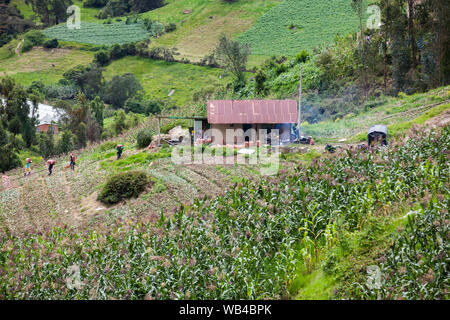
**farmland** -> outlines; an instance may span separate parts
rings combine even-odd
[[[65,23],[43,30],[45,35],[50,38],[56,38],[59,40],[91,44],[100,45],[110,45],[141,41],[147,39],[149,35],[142,23],[125,24],[125,22],[117,22],[110,24],[104,24],[88,22],[81,22],[81,29],[68,29]]]
[[[389,149],[366,154],[354,151],[337,157],[326,157],[314,162],[311,166],[280,172],[279,176],[263,179],[259,182],[242,181],[217,198],[201,196],[192,202],[183,204],[170,213],[164,211],[150,219],[147,215],[137,219],[121,214],[114,227],[101,224],[95,229],[83,228],[76,231],[58,226],[36,235],[32,230],[24,237],[12,231],[0,239],[2,268],[0,292],[2,298],[67,299],[249,299],[280,298],[289,294],[288,290],[302,272],[308,273],[320,257],[319,251],[341,244],[343,231],[350,235],[378,215],[378,210],[395,205],[412,198],[422,201],[422,205],[412,204],[418,216],[432,214],[431,219],[447,224],[446,203],[422,195],[435,194],[448,200],[448,190],[441,182],[449,179],[449,169],[441,150],[448,151],[450,130],[448,126],[440,132],[432,132],[425,137],[392,143]],[[406,285],[396,291],[392,297],[402,296],[410,298],[442,298],[445,293],[446,272],[440,268],[441,262],[448,258],[448,252],[436,247],[440,255],[438,260],[426,260],[424,266],[413,276],[417,279],[425,279],[422,286]],[[67,271],[74,265],[81,270],[78,289],[66,286]],[[349,286],[343,294],[357,299],[363,292],[354,286]],[[432,238],[423,239],[418,250],[434,246]],[[361,282],[365,294],[371,295],[370,290]],[[429,272],[433,272],[433,281],[426,280]],[[8,193],[12,205],[16,196]],[[436,223],[428,232],[435,232]],[[410,133],[413,138],[420,131]]]
[[[344,0],[323,1],[307,0],[286,0],[268,12],[259,19],[255,25],[238,38],[240,42],[250,44],[253,55],[294,55],[303,50],[312,50],[313,48],[328,44],[332,42],[337,34],[344,35],[358,30],[359,22],[358,17],[351,7],[350,1]]]
[[[34,48],[34,49],[19,56],[13,53],[1,60],[0,65],[0,76],[10,76],[23,85],[30,85],[34,81],[41,81],[46,84],[50,84],[55,83],[62,78],[62,74],[69,69],[81,64],[85,65],[90,63],[93,58],[93,53],[88,51],[64,49],[59,49],[47,50],[43,48]],[[0,55],[3,53],[7,55],[6,47],[0,48]]]
[[[233,38],[249,29],[262,15],[283,1],[279,0],[242,0],[230,3],[225,3],[224,1],[194,0],[169,0],[165,6],[143,14],[143,17],[154,19],[167,23],[177,23],[177,28],[174,32],[168,33],[156,39],[152,39],[151,47],[155,46],[159,46],[176,47],[182,56],[192,61],[197,61],[214,50],[221,33]]]

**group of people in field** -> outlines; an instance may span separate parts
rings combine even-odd
[[[52,173],[55,163],[56,165],[56,160],[50,159],[48,159],[47,162],[48,176],[52,175]],[[76,162],[75,155],[71,152],[69,158],[69,166],[72,171],[76,170],[75,169]],[[24,176],[27,176],[31,174],[31,166],[32,160],[29,158],[27,158],[26,161],[25,171]],[[116,146],[117,155],[117,159],[120,159],[122,155],[124,149],[123,145],[120,144]]]

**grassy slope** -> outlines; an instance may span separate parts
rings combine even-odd
[[[168,0],[166,6],[146,13],[142,16],[162,21],[166,23],[173,22],[177,24],[177,30],[171,33],[162,36],[161,38],[153,40],[151,46],[159,46],[176,47],[183,56],[191,60],[196,61],[212,51],[216,45],[221,34],[223,33],[229,36],[234,37],[246,31],[266,12],[281,2],[281,0],[243,0],[233,3],[225,3],[220,0]],[[183,10],[192,10],[191,14],[184,14]]]
[[[0,77],[8,75],[12,76],[16,80],[23,85],[29,85],[34,81],[39,80],[46,84],[56,83],[61,78],[63,73],[79,64],[86,65],[92,61],[94,53],[86,51],[63,49],[46,50],[42,48],[35,48],[28,52],[10,56],[7,46],[0,48],[0,58],[6,57],[0,60]]]
[[[87,22],[98,21],[98,19],[94,16],[98,13],[99,9],[93,8],[84,8],[83,5],[83,1],[79,0],[73,0],[73,5],[76,5],[80,7],[81,13],[81,20],[85,22]],[[35,17],[35,15],[32,9],[31,5],[27,5],[25,4],[25,0],[11,0],[11,4],[16,5],[25,18],[30,18]],[[39,19],[35,19],[36,22]]]
[[[391,134],[399,133],[397,131],[404,129],[413,124],[415,119],[418,123],[426,121],[427,119],[437,115],[445,110],[449,109],[450,95],[450,86],[435,89],[425,93],[421,93],[399,98],[386,98],[386,102],[379,106],[362,112],[357,115],[350,115],[346,118],[335,121],[325,121],[315,124],[309,124],[303,125],[304,132],[313,136],[331,141],[347,137],[353,137],[353,141],[364,141],[366,132],[369,127],[375,124],[383,124],[388,125]]]
[[[224,84],[229,80],[224,77],[219,80],[219,76],[224,74],[224,70],[220,69],[177,63],[173,63],[162,61],[157,61],[139,57],[126,57],[113,62],[107,67],[105,75],[106,79],[111,79],[113,75],[128,72],[134,73],[140,81],[148,98],[155,98],[168,99],[168,95],[172,89],[176,90],[170,98],[178,105],[183,105],[189,102],[193,92],[198,89],[217,84]]]
[[[171,162],[169,158],[158,159],[158,154],[151,153],[146,150],[140,150],[135,147],[135,134],[139,128],[145,126],[151,128],[156,132],[156,119],[150,119],[130,132],[116,138],[112,141],[123,143],[125,147],[124,159],[119,162],[115,161],[115,149],[102,150],[98,145],[81,152],[76,152],[79,165],[74,174],[62,169],[68,159],[59,159],[53,178],[46,178],[43,173],[39,173],[27,179],[17,180],[17,188],[13,190],[2,190],[0,184],[0,202],[3,206],[4,214],[9,217],[9,226],[19,221],[26,224],[30,222],[25,213],[25,198],[21,198],[23,190],[32,191],[43,211],[39,214],[44,216],[43,221],[49,211],[68,209],[81,215],[81,221],[94,222],[100,219],[110,221],[117,216],[133,216],[141,214],[146,211],[156,214],[162,209],[169,210],[178,204],[191,201],[193,196],[206,193],[213,195],[222,192],[223,188],[239,181],[243,178],[259,179],[258,168],[250,166],[193,165],[189,166],[180,166]],[[95,195],[107,178],[110,173],[132,169],[143,170],[150,174],[157,186],[147,192],[141,197],[111,208],[106,211],[94,211],[103,205],[95,201]],[[294,283],[294,291],[298,292],[299,288],[305,288],[300,295],[307,298],[313,295],[314,287],[319,288],[330,285],[333,281],[324,278],[320,270],[298,283]],[[299,162],[306,163],[321,155],[323,151],[323,146],[317,146],[321,149],[315,150],[311,149],[308,153],[294,157],[282,157],[282,167],[286,169]],[[378,108],[388,111],[394,112],[405,99],[393,99],[389,104]],[[5,205],[6,201],[13,196],[18,198],[18,203],[13,206]],[[53,192],[54,188],[68,183],[70,190]],[[37,156],[34,160],[34,170],[44,169]],[[19,177],[23,174],[21,168],[8,174],[12,177]],[[447,91],[448,87],[432,91],[428,96],[434,96],[438,92]],[[391,221],[385,220],[383,229],[390,230]],[[413,120],[423,121],[424,115],[417,115]],[[395,118],[398,124],[404,123],[401,118]],[[62,215],[61,219],[71,219],[69,215]],[[32,206],[34,199],[28,200],[28,205]],[[44,198],[48,198],[45,205],[41,203]],[[437,116],[440,112],[434,112],[430,116]],[[448,105],[440,111],[450,109]],[[22,154],[22,159],[30,154]],[[161,154],[167,156],[167,150]],[[408,96],[406,100],[414,98]],[[409,104],[403,104],[406,108]]]

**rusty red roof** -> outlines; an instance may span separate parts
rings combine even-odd
[[[208,122],[211,124],[222,124],[245,123],[260,123],[264,124],[285,123],[296,123],[298,119],[297,104],[296,100],[213,100],[208,101],[207,114]]]

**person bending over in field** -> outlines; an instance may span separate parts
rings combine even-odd
[[[75,164],[75,157],[72,152],[70,155],[70,167],[73,171],[75,167],[76,162]]]
[[[53,166],[55,165],[55,160],[49,160],[47,161],[48,165],[48,169],[49,173],[48,175],[49,177],[52,173]]]

